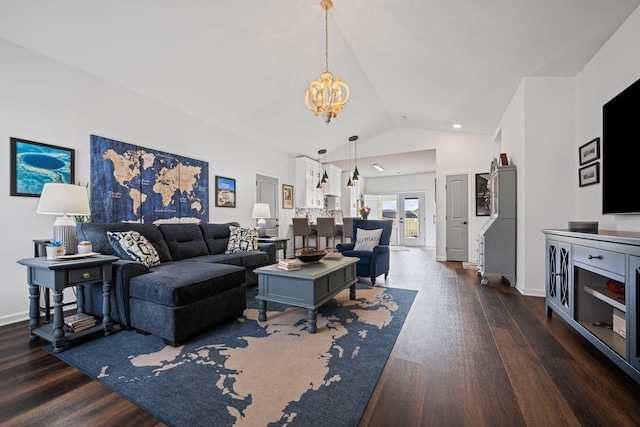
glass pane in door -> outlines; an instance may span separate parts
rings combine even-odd
[[[403,238],[408,239],[420,239],[420,217],[421,217],[419,201],[419,197],[403,197],[404,227]]]
[[[380,200],[381,210],[379,219],[392,219],[394,228],[396,226],[397,212],[397,195],[380,195]]]

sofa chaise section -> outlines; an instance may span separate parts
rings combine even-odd
[[[190,262],[171,262],[152,268],[150,272],[130,279],[129,300],[131,325],[140,332],[149,333],[163,337],[166,343],[174,346],[179,345],[198,332],[224,320],[241,316],[246,306],[246,289],[243,285],[244,279],[244,268],[231,265]]]

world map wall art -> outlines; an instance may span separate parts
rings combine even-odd
[[[171,222],[209,222],[209,195],[208,162],[189,158],[118,141],[91,134],[90,146],[91,204],[91,222],[133,222],[148,223]]]
[[[75,150],[11,137],[10,142],[11,161],[10,168],[11,175],[10,196],[22,196],[39,197],[45,183],[62,183],[69,184],[74,182],[74,162]]]

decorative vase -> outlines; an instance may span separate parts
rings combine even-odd
[[[369,219],[368,218],[368,213],[362,213],[361,216],[363,220]]]

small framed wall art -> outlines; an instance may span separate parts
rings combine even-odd
[[[236,208],[236,181],[235,179],[217,176],[215,176],[215,207],[225,207]]]
[[[75,150],[67,148],[10,137],[10,196],[17,196],[40,197],[44,183],[54,182],[70,184],[74,183],[75,177],[74,172]]]
[[[293,209],[293,186],[291,185],[283,184],[282,188],[283,194],[282,192],[283,208],[286,209]]]
[[[599,162],[594,163],[579,169],[579,186],[581,187],[599,183]]]
[[[589,163],[600,158],[600,148],[599,146],[600,138],[596,138],[583,145],[579,149],[579,161],[581,166]]]

